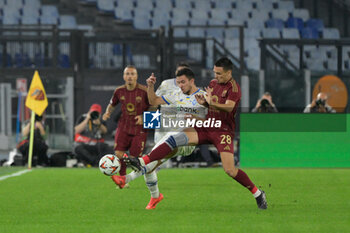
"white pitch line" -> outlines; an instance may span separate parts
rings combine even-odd
[[[23,170],[9,175],[2,176],[0,177],[0,181],[4,180],[11,177],[19,176],[28,172],[29,172],[33,171],[28,169],[27,170]]]

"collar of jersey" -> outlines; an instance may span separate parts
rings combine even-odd
[[[200,89],[199,87],[198,90],[189,96],[185,97],[188,98],[189,98],[194,95],[201,90]]]

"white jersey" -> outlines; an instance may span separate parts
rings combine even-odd
[[[159,96],[165,95],[169,93],[171,93],[175,91],[181,91],[181,89],[177,86],[175,77],[174,79],[170,79],[164,80],[158,88],[156,92],[156,95]]]
[[[203,94],[204,96],[205,92],[204,91],[198,88],[198,90],[192,94],[191,95],[187,95],[182,92],[183,91],[178,92],[174,92],[167,94],[161,96],[164,101],[170,106],[174,106],[172,108],[172,113],[173,115],[169,118],[184,119],[185,114],[191,114],[197,117],[204,119],[207,113],[207,108],[206,108],[198,103],[195,97],[196,94]]]
[[[205,119],[207,112],[207,108],[198,103],[195,97],[196,94],[201,94],[205,95],[205,91],[199,89],[191,95],[186,95],[181,91],[179,92],[177,91],[163,95],[161,96],[168,106],[172,106],[167,110],[171,110],[164,114],[162,110],[162,119],[167,118],[171,120],[182,120],[186,114],[191,114],[195,116],[200,118]],[[184,129],[174,127],[176,128],[166,128],[166,132],[163,127],[163,129],[156,134],[155,133],[155,137],[156,147],[165,141],[170,135],[174,135]],[[177,153],[172,156],[186,156],[191,154],[194,150],[196,146],[182,146],[178,148]],[[167,116],[166,114],[171,114]]]
[[[171,93],[182,92],[180,88],[177,86],[175,77],[174,79],[169,79],[162,81],[161,85],[158,88],[156,92],[157,97],[158,96],[162,96]],[[172,113],[172,108],[176,107],[171,105],[165,104],[164,104],[160,106],[161,111],[163,116],[161,117],[165,117],[165,118]],[[155,143],[159,142],[161,138],[163,138],[166,134],[168,132],[164,132],[163,130],[156,129],[155,131],[154,140]]]

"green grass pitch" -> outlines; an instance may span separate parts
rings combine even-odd
[[[164,199],[155,210],[144,210],[150,197],[142,177],[132,183],[129,189],[117,190],[109,177],[102,175],[98,169],[72,169],[47,168],[37,169],[17,177],[13,177],[0,181],[0,233],[31,232],[61,232],[83,233],[112,232],[248,232],[349,232],[350,226],[350,169],[244,169],[256,184],[260,185],[266,192],[269,205],[268,210],[258,210],[255,201],[250,193],[226,175],[221,168],[213,169],[172,169],[162,170],[158,173],[160,190],[164,195]],[[15,170],[0,168],[0,177]]]

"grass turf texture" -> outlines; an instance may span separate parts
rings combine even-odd
[[[225,175],[222,169],[173,169],[163,170],[158,174],[160,189],[165,198],[158,206],[156,210],[144,210],[150,197],[142,177],[131,183],[131,189],[117,190],[109,177],[102,175],[98,169],[37,169],[18,177],[12,177],[0,182],[0,233],[27,232],[75,232],[177,232],[323,232],[348,232],[350,225],[350,169],[245,169],[249,176],[266,191],[269,204],[268,210],[258,210],[255,201],[249,192]]]

